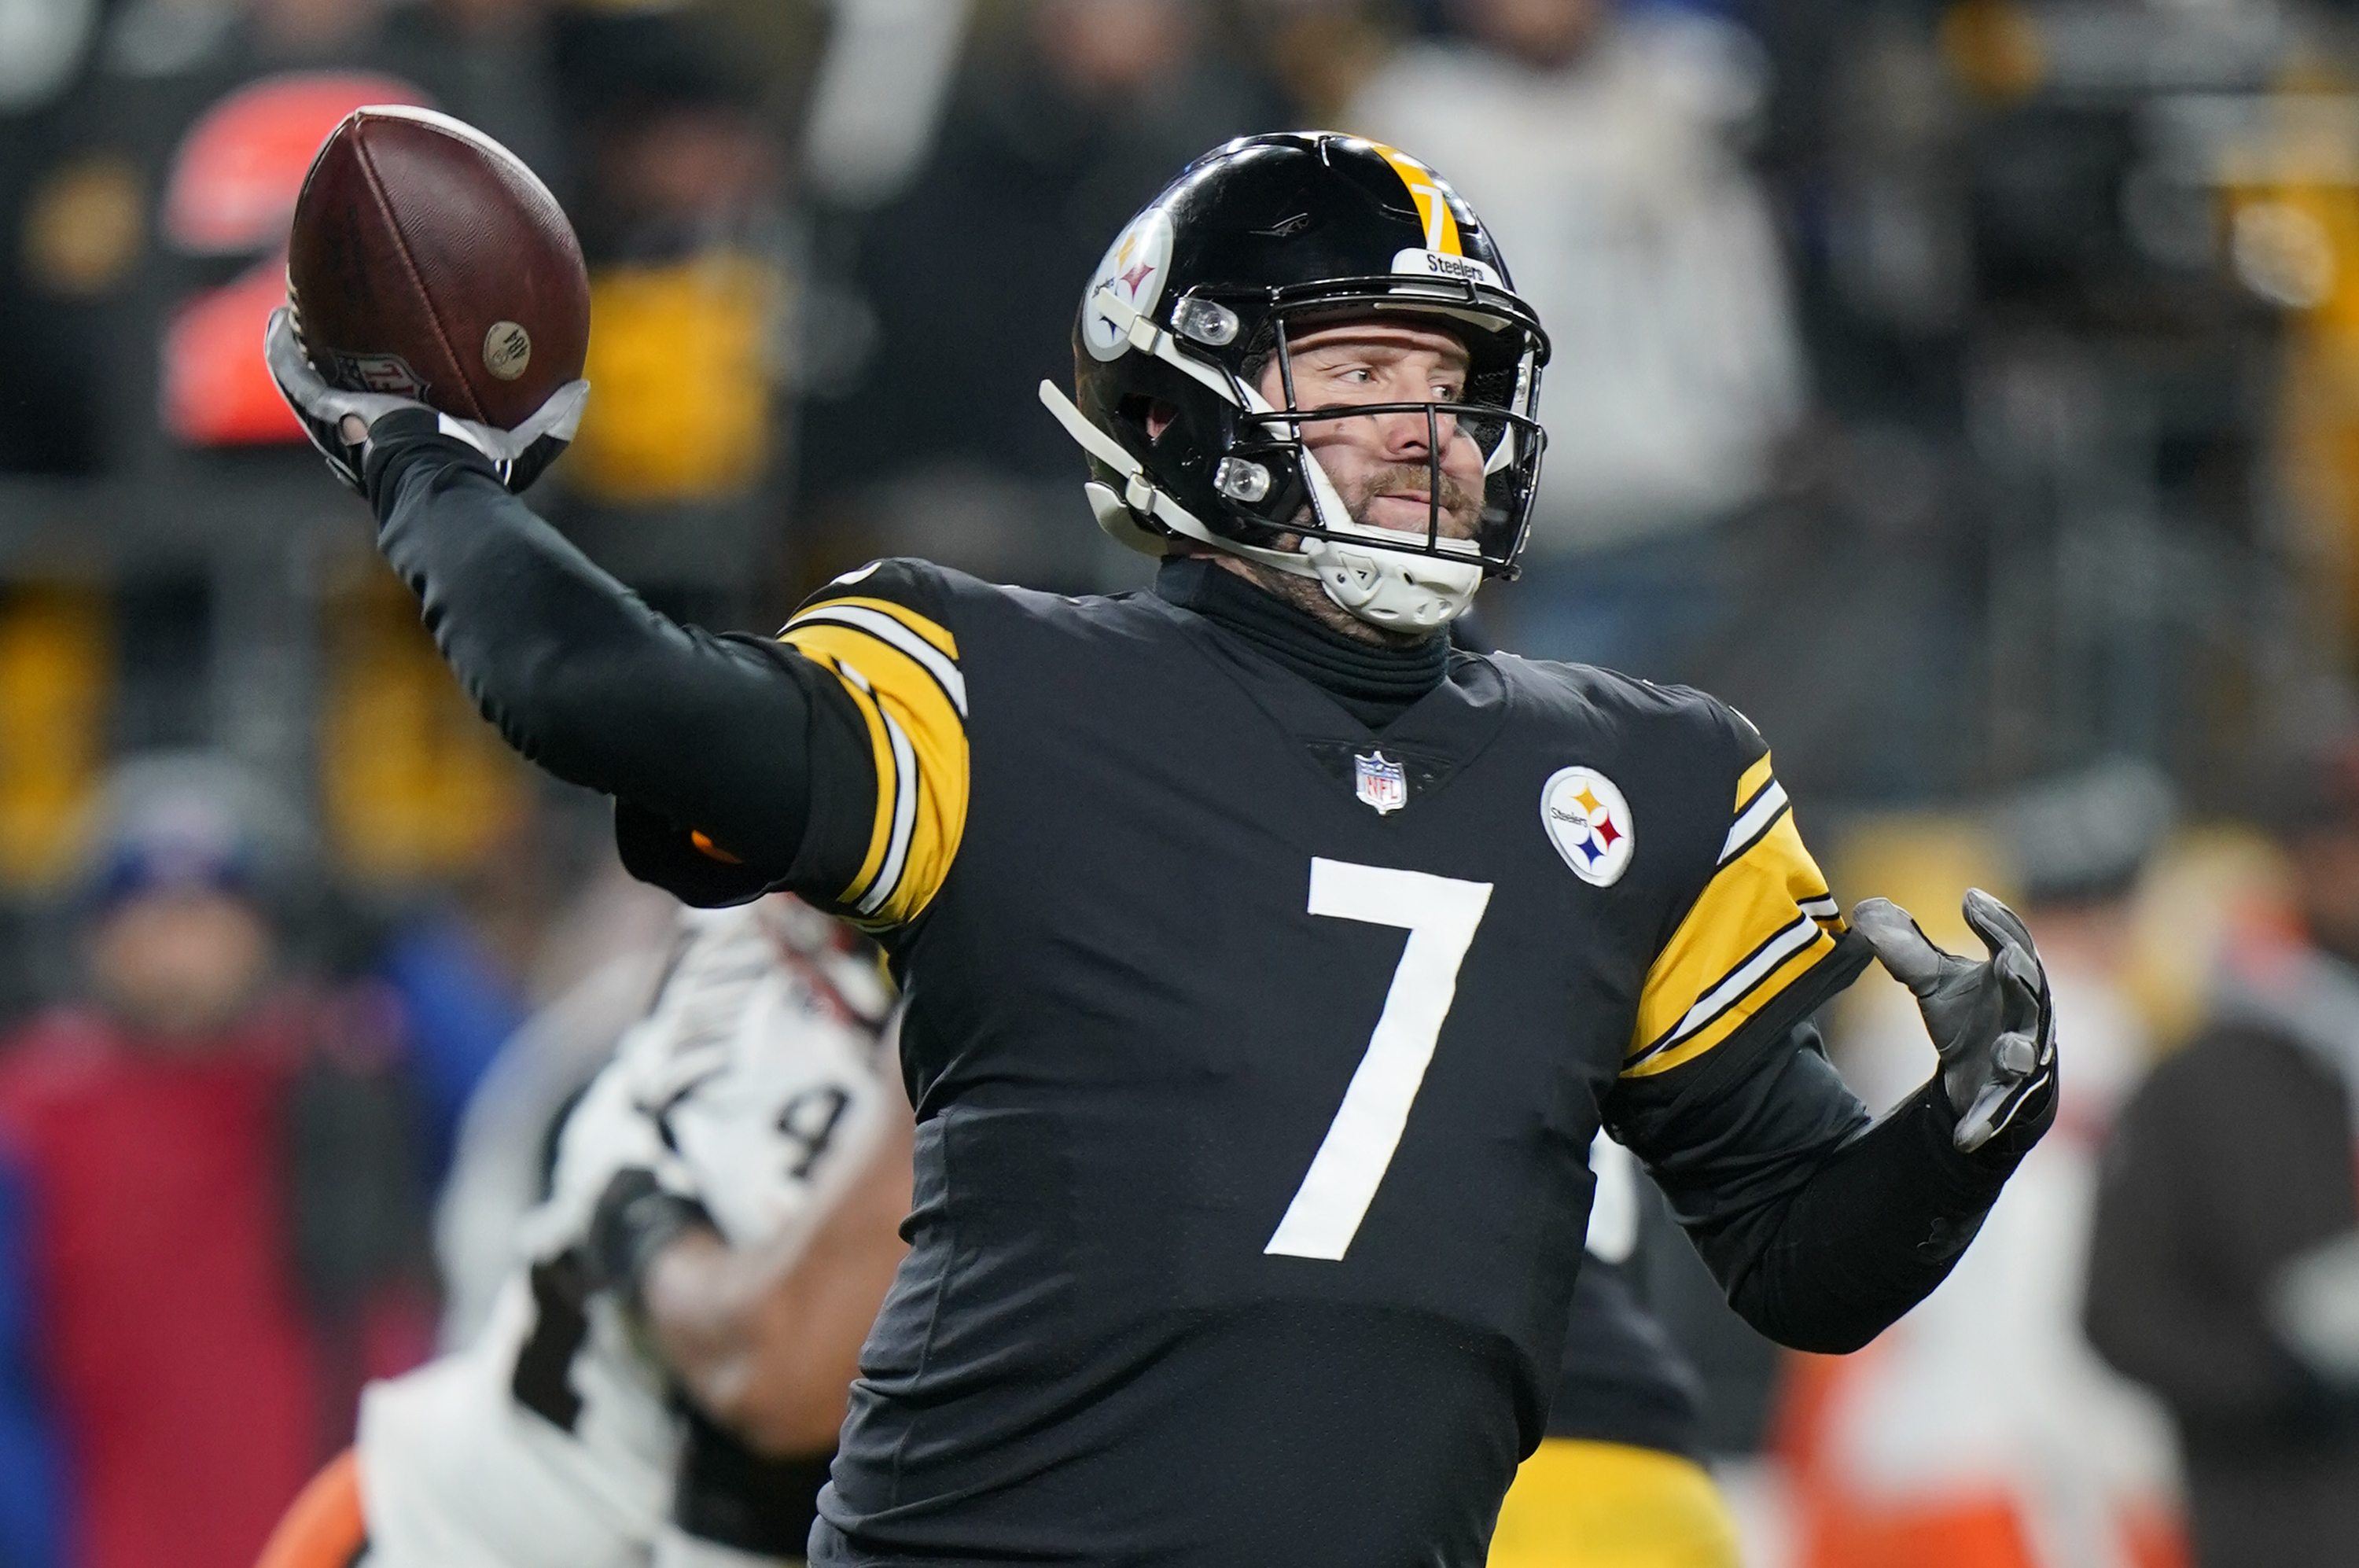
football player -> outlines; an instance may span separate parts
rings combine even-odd
[[[1478,1563],[1516,1464],[1542,1436],[1591,1198],[1586,1150],[1602,1123],[1646,1161],[1740,1312],[1775,1339],[1818,1351],[1858,1346],[1942,1279],[2053,1105],[2053,1049],[2041,971],[2018,922],[1985,896],[1968,896],[1988,961],[1942,954],[1889,905],[1844,923],[1751,724],[1712,698],[1593,668],[1452,653],[1444,633],[1485,579],[1511,572],[1527,525],[1543,438],[1529,410],[1549,345],[1477,216],[1430,168],[1366,140],[1309,132],[1242,138],[1192,164],[1114,240],[1083,295],[1072,393],[1042,396],[1088,455],[1090,506],[1110,534],[1165,560],[1152,593],[1078,600],[997,587],[915,561],[879,561],[829,584],[774,639],[712,635],[655,615],[512,495],[559,448],[323,383],[284,315],[270,337],[274,369],[332,464],[357,478],[447,659],[511,743],[559,776],[614,794],[624,863],[696,904],[795,888],[877,931],[909,997],[900,1051],[919,1118],[911,1247],[869,1339],[811,1546],[815,1563]],[[1809,1016],[1867,962],[1871,945],[1919,989],[1941,1064],[1924,1090],[1875,1126],[1827,1064]],[[965,392],[913,370],[907,418],[956,419]]]
[[[523,1222],[519,1266],[474,1346],[364,1391],[357,1443],[304,1491],[265,1550],[260,1568],[707,1568],[800,1558],[861,1341],[903,1249],[894,1231],[909,1201],[908,1112],[891,1063],[886,984],[836,921],[781,897],[740,909],[689,916],[658,996],[561,1124],[549,1197]]]

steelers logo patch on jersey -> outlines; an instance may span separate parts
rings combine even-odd
[[[1092,355],[1100,361],[1113,361],[1127,351],[1130,314],[1149,315],[1162,294],[1171,258],[1174,233],[1170,217],[1159,208],[1144,212],[1114,241],[1093,275],[1085,296],[1082,315],[1083,339]],[[1116,305],[1129,308],[1109,311],[1102,302],[1102,296],[1110,296]]]
[[[1625,873],[1635,850],[1635,833],[1631,811],[1618,788],[1599,772],[1582,766],[1560,769],[1544,785],[1540,800],[1541,821],[1549,837],[1575,875],[1596,887],[1611,886]]]

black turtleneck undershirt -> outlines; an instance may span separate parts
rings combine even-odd
[[[1158,572],[1154,589],[1158,597],[1193,612],[1322,690],[1372,730],[1381,730],[1447,679],[1450,640],[1441,635],[1409,646],[1381,645],[1338,632],[1300,609],[1204,557],[1167,560]]]

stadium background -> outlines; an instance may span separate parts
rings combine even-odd
[[[1707,1374],[1712,1430],[1758,1564],[2170,1563],[2171,1465],[2159,1418],[2074,1346],[2087,1181],[2110,1110],[2203,1019],[2215,953],[2277,920],[2282,869],[2257,822],[2306,749],[2350,726],[2359,511],[2359,24],[2342,8],[2245,0],[710,0],[675,6],[505,0],[0,0],[0,1017],[16,1029],[87,996],[85,941],[134,839],[120,768],[202,794],[228,762],[286,985],[324,1000],[319,1043],[359,1092],[324,1161],[368,1149],[395,1198],[343,1212],[360,1262],[299,1247],[298,1289],[340,1324],[314,1377],[321,1446],[348,1421],[352,1379],[425,1353],[438,1311],[468,1312],[435,1222],[467,1101],[514,1030],[560,997],[592,1010],[664,916],[613,866],[600,803],[554,787],[509,757],[451,683],[349,499],[321,480],[260,365],[260,321],[279,291],[286,211],[318,136],[357,103],[427,101],[484,126],[544,174],[582,234],[595,290],[589,420],[535,503],[655,604],[715,626],[762,627],[833,572],[892,551],[1066,592],[1136,585],[1145,572],[1090,526],[1074,455],[1031,393],[1065,364],[1075,294],[1109,235],[1185,158],[1234,134],[1308,124],[1366,132],[1429,158],[1477,203],[1556,336],[1548,495],[1526,579],[1485,602],[1492,637],[1708,687],[1758,721],[1842,896],[1891,895],[1962,944],[1943,909],[1969,879],[2044,908],[2104,1045],[2059,1138],[2076,1151],[2014,1242],[1985,1237],[1967,1308],[1928,1309],[1850,1367],[1778,1357],[1725,1314],[1677,1239],[1652,1253],[1655,1301]],[[60,1305],[29,1233],[37,1182],[0,1178],[0,1568],[134,1567],[136,1551],[102,1552],[76,1454],[92,1442],[44,1345]],[[2035,1302],[2049,1409],[1956,1414],[1964,1395],[1906,1370],[1984,1366],[1982,1302]],[[1865,982],[1831,1024],[1843,1065],[1871,1101],[1894,1099],[1929,1062],[1890,987]],[[172,1328],[177,1266],[160,1254],[130,1301],[74,1303],[201,1362],[213,1348]]]

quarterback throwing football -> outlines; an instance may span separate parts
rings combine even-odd
[[[830,584],[772,640],[709,635],[655,615],[508,494],[557,444],[495,467],[480,435],[438,415],[330,388],[281,319],[272,362],[322,449],[364,483],[392,561],[467,689],[517,747],[560,777],[613,793],[625,863],[695,904],[789,887],[875,930],[908,988],[901,1059],[918,1116],[909,1251],[867,1343],[810,1553],[821,1564],[1480,1565],[1503,1492],[1544,1431],[1592,1191],[1586,1153],[1601,1124],[1644,1160],[1741,1313],[1778,1341],[1820,1351],[1860,1345],[1942,1279],[2054,1105],[2054,1056],[2044,980],[2023,929],[1993,899],[1968,898],[1989,962],[1943,954],[1887,904],[1843,920],[1752,725],[1717,701],[1597,669],[1452,652],[1447,626],[1523,544],[1544,440],[1530,413],[1549,344],[1476,215],[1436,172],[1396,149],[1323,133],[1241,139],[1192,164],[1114,241],[1080,307],[1073,390],[1041,395],[1086,454],[1099,524],[1165,561],[1152,593],[1079,600],[1002,588],[915,561],[880,561]],[[1941,1060],[1933,1082],[1875,1126],[1832,1071],[1807,1020],[1875,952],[1919,993]],[[956,418],[956,396],[913,401],[911,418]]]

